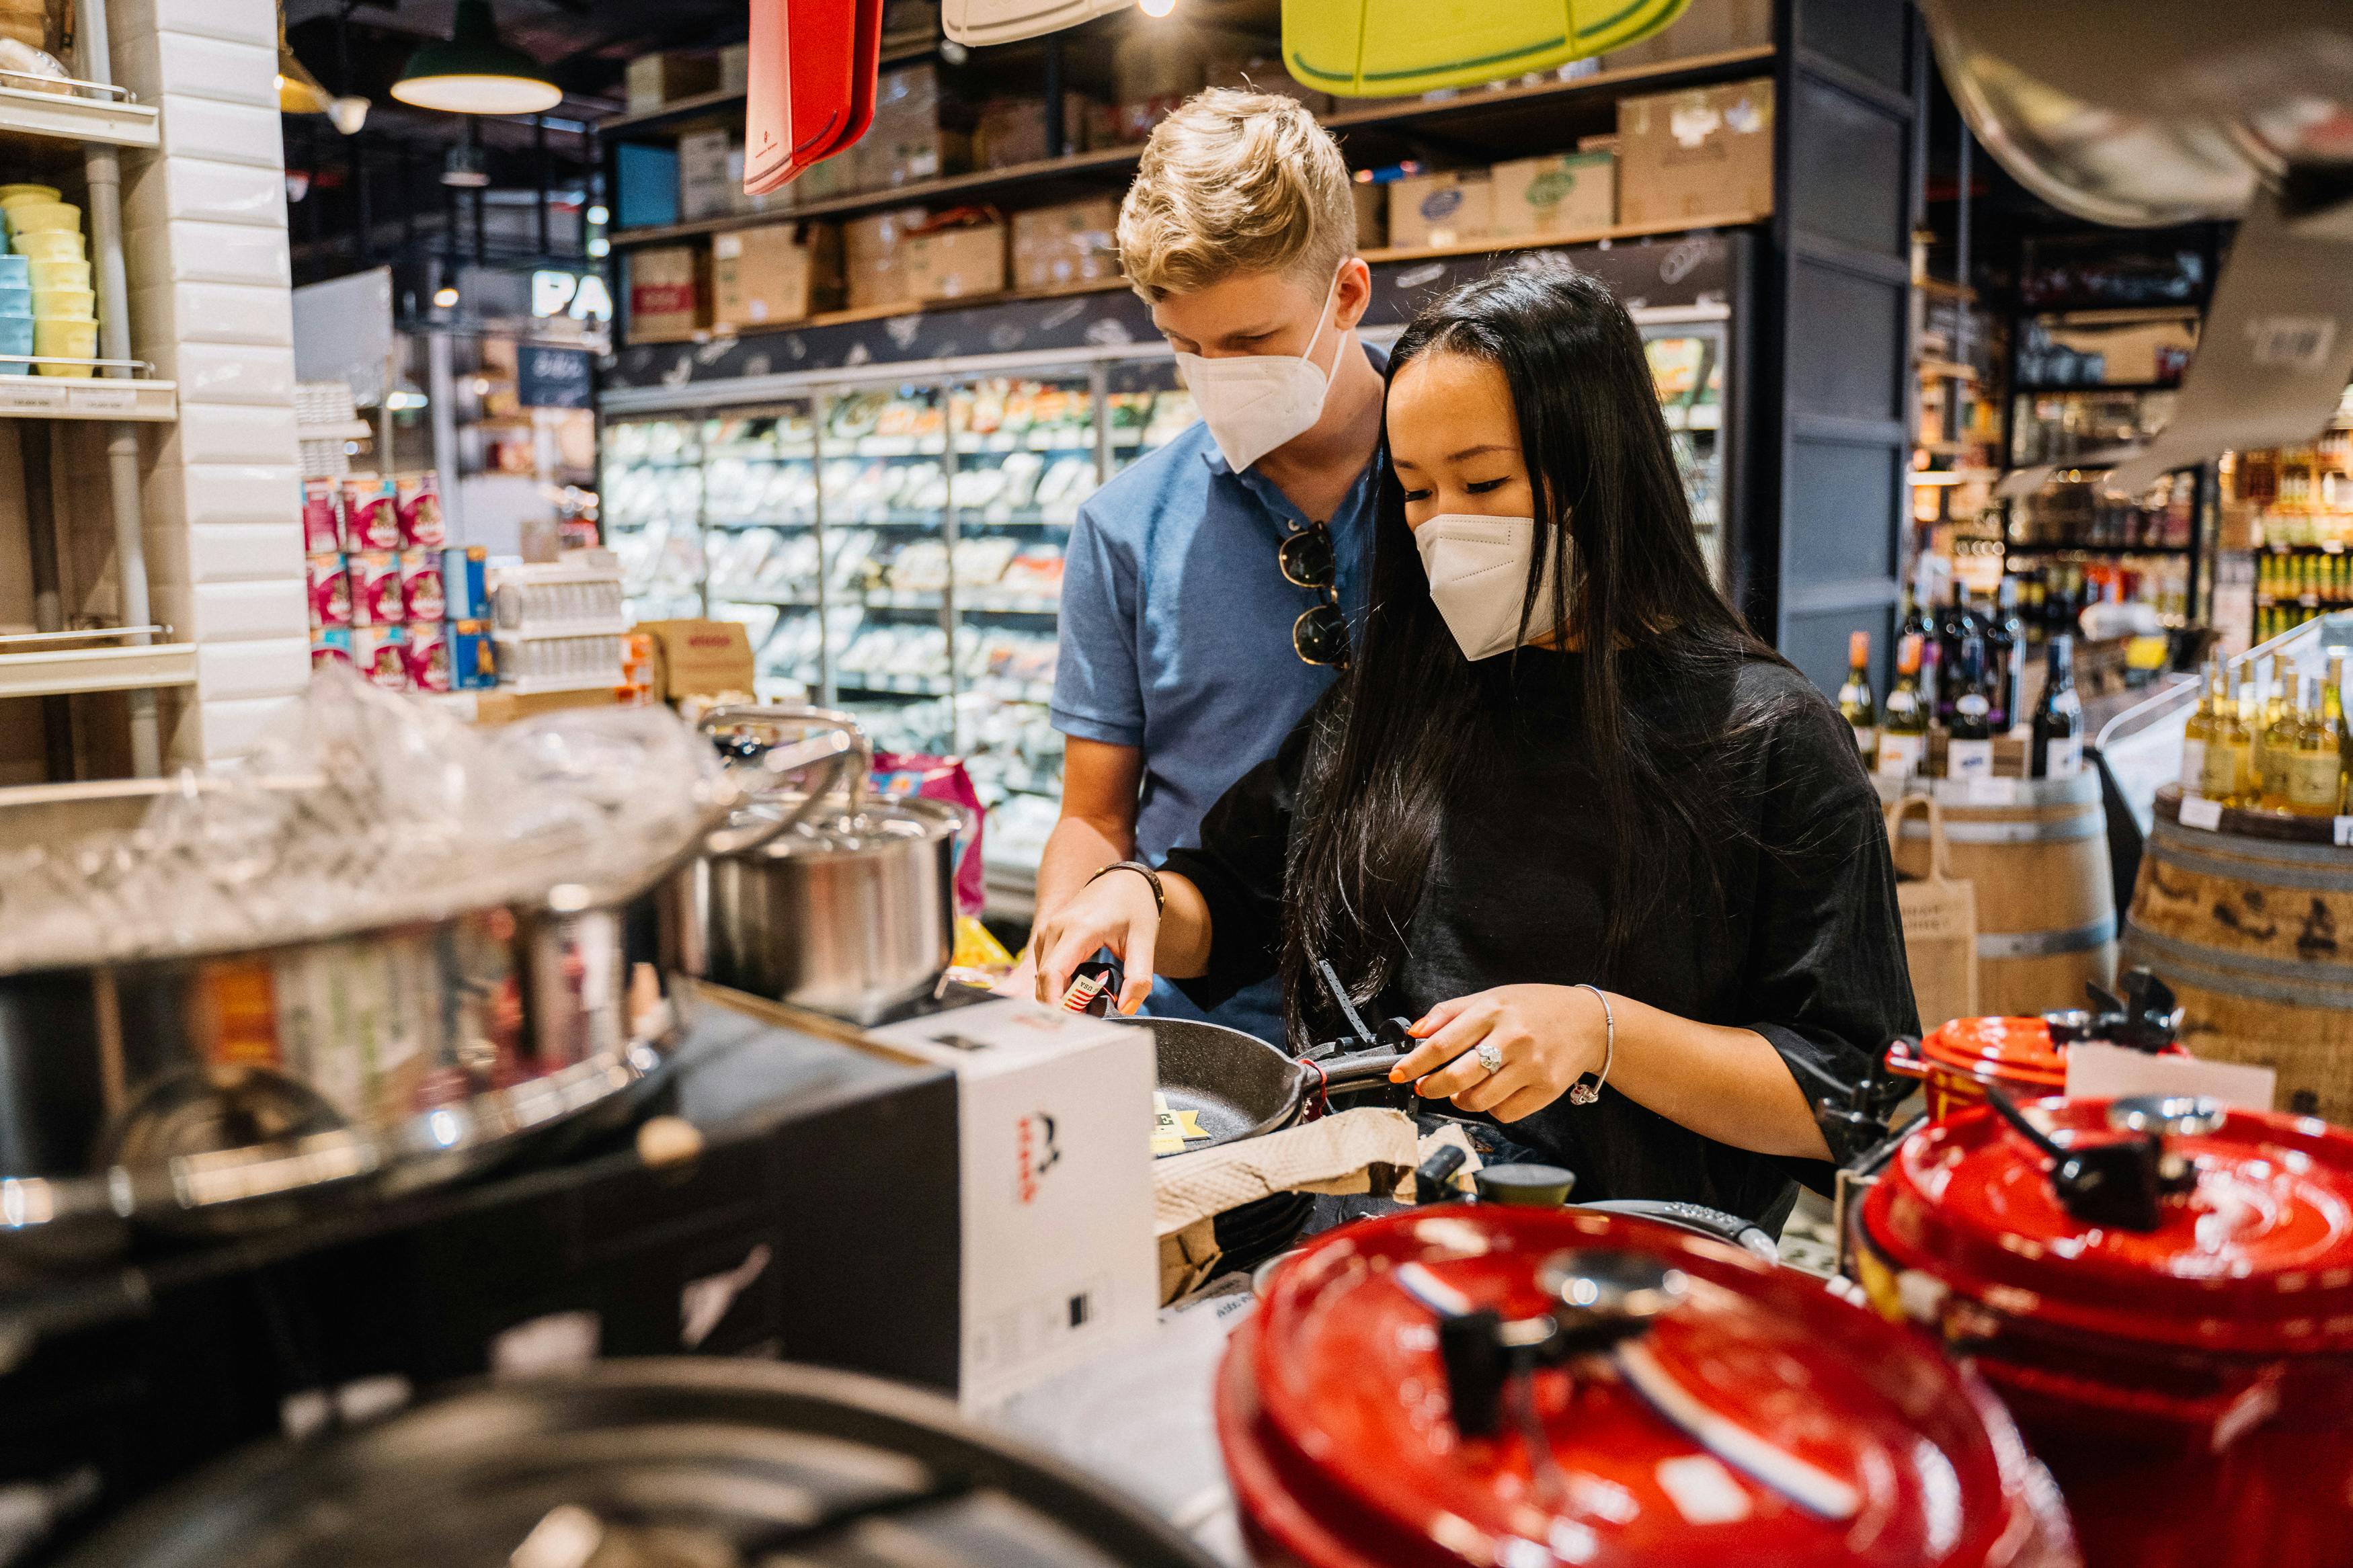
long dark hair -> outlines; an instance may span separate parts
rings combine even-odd
[[[1389,380],[1431,352],[1466,355],[1498,367],[1510,388],[1540,528],[1521,614],[1524,637],[1547,576],[1555,587],[1555,647],[1581,649],[1574,708],[1588,738],[1612,843],[1603,974],[1614,970],[1658,894],[1665,858],[1739,831],[1719,783],[1734,756],[1773,716],[1708,709],[1704,694],[1728,692],[1731,675],[1745,659],[1778,660],[1718,591],[1702,552],[1636,327],[1600,281],[1555,262],[1506,268],[1455,288],[1420,311],[1390,353]],[[1384,447],[1368,616],[1352,673],[1321,714],[1292,846],[1282,966],[1288,1026],[1294,1040],[1329,1031],[1334,1012],[1314,965],[1327,958],[1358,1001],[1369,1001],[1396,978],[1448,796],[1464,770],[1493,751],[1510,705],[1513,656],[1467,662],[1434,605]],[[1637,661],[1671,661],[1675,679],[1641,679]],[[1630,674],[1650,700],[1629,704]]]

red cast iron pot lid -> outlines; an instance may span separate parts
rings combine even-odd
[[[1989,1016],[1953,1019],[1929,1033],[1921,1042],[1921,1056],[1931,1064],[1955,1070],[1972,1079],[1991,1078],[2057,1091],[2065,1083],[2064,1048],[2053,1043],[2048,1024],[2038,1016]]]
[[[2040,1477],[1998,1404],[1925,1341],[1830,1296],[1819,1281],[1704,1238],[1625,1215],[1455,1207],[1387,1215],[1326,1233],[1281,1270],[1254,1319],[1234,1338],[1220,1381],[1219,1430],[1240,1503],[1258,1526],[1301,1561],[1325,1565],[1660,1565],[2027,1564],[2073,1562],[2065,1528],[2028,1500]],[[1546,1262],[1571,1249],[1638,1251],[1681,1270],[1688,1294],[1628,1345],[1649,1358],[1641,1394],[1611,1352],[1535,1373],[1533,1397],[1559,1472],[1548,1487],[1514,1420],[1491,1437],[1461,1437],[1454,1427],[1434,1314],[1397,1271],[1414,1263],[1475,1306],[1528,1318],[1557,1303],[1536,1281]],[[1739,1463],[1739,1442],[1705,1444],[1689,1434],[1694,1412],[1767,1450],[1769,1469],[1796,1460],[1831,1507],[1809,1507]],[[1679,1420],[1653,1403],[1662,1372],[1681,1393]]]
[[[2047,1178],[2048,1159],[1986,1107],[1971,1107],[1906,1139],[1864,1204],[1863,1223],[1873,1242],[1898,1268],[1922,1269],[1960,1294],[2006,1315],[2147,1344],[2267,1355],[2353,1350],[2353,1134],[2315,1118],[2232,1110],[2209,1131],[2166,1134],[2166,1149],[2195,1162],[2195,1186],[2161,1201],[2161,1226],[2146,1234],[2079,1221],[2060,1201]],[[2045,1100],[2028,1112],[2058,1142],[2114,1137],[2105,1100]]]

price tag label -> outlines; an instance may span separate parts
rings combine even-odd
[[[87,385],[68,389],[67,405],[74,410],[95,413],[129,413],[136,410],[137,394],[134,388],[123,386]]]
[[[2184,796],[2179,808],[2179,823],[2185,827],[2211,831],[2220,830],[2222,808],[2221,803],[2207,796]]]
[[[58,409],[64,406],[66,389],[51,382],[46,383],[28,376],[0,376],[0,410]]]
[[[1963,804],[1974,806],[2005,806],[2016,805],[2019,795],[2019,781],[2010,778],[1978,776],[1962,781]]]
[[[2333,828],[2334,843],[2339,847],[2353,847],[2353,816],[2338,816],[2334,818]]]

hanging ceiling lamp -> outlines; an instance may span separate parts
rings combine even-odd
[[[527,53],[504,42],[499,36],[489,0],[459,0],[451,38],[418,47],[391,90],[396,100],[420,108],[459,113],[497,115],[533,113],[554,108],[563,96],[542,65]]]
[[[322,86],[293,52],[287,37],[285,18],[281,8],[278,20],[278,51],[275,83],[281,112],[291,114],[317,114],[329,112],[331,98]]]

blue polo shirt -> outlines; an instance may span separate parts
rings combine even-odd
[[[1200,422],[1115,477],[1082,505],[1069,543],[1061,600],[1058,668],[1050,712],[1055,728],[1069,736],[1141,749],[1144,771],[1136,826],[1137,858],[1156,864],[1172,847],[1196,846],[1202,816],[1245,772],[1271,756],[1335,674],[1299,659],[1291,644],[1293,624],[1320,595],[1287,582],[1276,561],[1281,539],[1312,521],[1255,469],[1234,473]],[[1328,521],[1337,553],[1339,597],[1353,624],[1362,624],[1377,488],[1370,463]],[[1269,981],[1205,1014],[1165,981],[1155,988],[1150,1012],[1211,1020],[1281,1043],[1283,1037],[1279,985]]]

